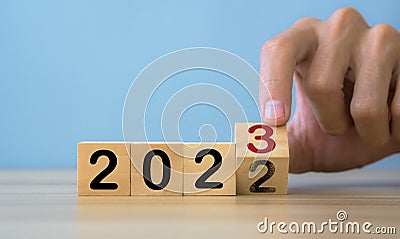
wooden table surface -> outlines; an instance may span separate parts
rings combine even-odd
[[[324,174],[313,173],[289,176],[289,194],[282,196],[206,196],[132,197],[118,196],[114,197],[96,196],[77,197],[76,170],[25,170],[9,171],[1,170],[0,175],[0,238],[144,238],[286,238],[400,238],[400,171],[390,171],[355,170],[342,173]],[[349,217],[342,222],[370,222],[374,225],[370,229],[377,227],[395,227],[397,235],[393,235],[330,233],[326,227],[324,234],[281,234],[276,229],[273,233],[269,231],[264,234],[258,232],[257,225],[267,217],[268,221],[291,223],[315,222],[317,226],[330,219],[339,223],[336,213],[343,209]]]

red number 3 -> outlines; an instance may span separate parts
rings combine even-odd
[[[267,153],[273,150],[274,149],[276,144],[274,140],[270,138],[273,134],[273,129],[270,127],[266,125],[260,124],[256,124],[258,125],[254,125],[248,129],[248,131],[251,135],[253,133],[258,129],[263,129],[265,133],[262,135],[258,135],[254,137],[257,140],[263,140],[267,142],[267,147],[262,149],[257,149],[253,143],[248,143],[247,146],[249,150],[255,153]]]

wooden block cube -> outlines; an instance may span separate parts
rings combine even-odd
[[[129,155],[130,145],[123,142],[82,142],[78,144],[78,195],[130,195],[130,167],[131,163]]]
[[[287,194],[288,174],[288,159],[280,158],[270,158],[267,160],[256,158],[244,158],[236,173],[237,177],[237,184],[236,186],[238,195],[255,194]]]
[[[236,160],[238,165],[237,176],[237,194],[287,194],[289,159],[289,151],[286,126],[276,127],[272,127],[262,123],[236,123]]]
[[[212,144],[203,143],[199,144],[185,144],[184,149],[184,173],[185,171],[184,180],[184,195],[236,195],[236,180],[235,171],[236,167],[235,150],[235,144],[231,143],[216,143]]]
[[[236,123],[235,133],[236,141],[236,156],[241,158],[248,157],[259,158],[264,159],[270,157],[287,158],[289,157],[288,142],[287,131],[286,126],[277,127],[273,127],[263,123]]]
[[[158,195],[162,196],[175,195],[182,195],[183,189],[183,144],[155,143],[131,143],[131,158],[134,165],[131,166],[131,195]]]

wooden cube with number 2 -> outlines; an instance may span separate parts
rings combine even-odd
[[[272,127],[262,123],[236,123],[236,153],[238,168],[236,173],[237,177],[237,194],[287,194],[289,158],[289,151],[286,126],[276,127]]]
[[[130,195],[130,168],[131,162],[129,153],[130,149],[130,145],[123,142],[82,142],[78,144],[78,195]]]
[[[212,144],[203,143],[197,144],[185,144],[184,153],[185,157],[184,166],[184,170],[185,174],[184,179],[184,195],[236,195],[236,183],[235,168],[236,164],[235,153],[235,144],[231,143],[218,143]]]

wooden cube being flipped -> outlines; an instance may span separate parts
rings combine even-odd
[[[288,139],[286,126],[274,127],[261,123],[237,123],[235,132],[236,136],[236,159],[238,168],[236,173],[237,177],[237,194],[287,194],[288,175],[289,163],[289,156]]]

